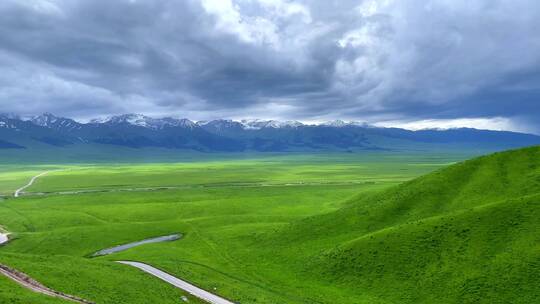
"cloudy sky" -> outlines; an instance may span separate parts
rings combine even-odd
[[[264,118],[318,121],[337,119],[365,121],[382,125],[405,126],[409,128],[468,126],[540,133],[540,1],[530,0],[152,0],[0,0],[0,112],[12,112],[25,115],[47,112],[83,119],[90,117],[134,112],[157,116],[187,117],[195,120],[221,118]]]

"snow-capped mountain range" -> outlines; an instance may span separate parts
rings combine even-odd
[[[188,119],[179,119],[167,117],[165,118],[154,118],[150,117],[140,114],[123,114],[125,115],[112,116],[105,118],[96,119],[92,119],[89,123],[94,124],[107,124],[111,125],[118,124],[128,124],[147,128],[157,130],[163,129],[165,127],[177,127],[192,128],[196,126],[196,124]]]
[[[272,128],[276,129],[283,128],[296,128],[304,126],[320,126],[335,127],[358,126],[367,127],[367,123],[352,121],[348,122],[340,120],[329,121],[318,124],[305,124],[299,121],[290,120],[286,121],[255,119],[243,119],[238,121],[222,119],[207,121],[192,121],[186,118],[175,118],[169,117],[159,118],[155,118],[140,114],[126,114],[93,119],[86,123],[79,122],[68,118],[58,117],[50,113],[46,113],[21,120],[27,120],[39,126],[53,128],[63,127],[68,128],[77,128],[85,124],[104,124],[108,125],[125,124],[142,127],[155,130],[160,130],[166,127],[179,127],[192,129],[197,126],[213,126],[219,129],[231,127],[240,127],[246,130],[258,130],[266,128]],[[0,117],[15,119],[22,119],[14,114],[0,114]]]
[[[30,117],[29,121],[38,126],[50,128],[63,129],[67,130],[80,129],[82,125],[74,120],[68,118],[58,117],[50,113],[45,113],[38,116]]]
[[[434,130],[413,131],[395,128],[379,128],[360,122],[347,122],[339,120],[318,124],[308,124],[296,121],[287,121],[248,119],[238,121],[221,119],[195,122],[185,118],[154,118],[139,114],[126,114],[91,120],[85,123],[47,113],[33,117],[23,118],[13,114],[0,114],[0,149],[21,149],[48,146],[67,148],[77,145],[112,145],[139,149],[147,147],[192,150],[210,152],[238,152],[249,151],[272,152],[297,151],[341,151],[419,149],[447,147],[470,147],[491,149],[495,147],[508,148],[540,144],[540,137],[528,134],[470,129]]]

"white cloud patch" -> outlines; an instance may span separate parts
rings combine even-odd
[[[311,18],[309,9],[301,4],[277,0],[245,0],[241,1],[227,0],[200,0],[205,11],[216,18],[215,26],[217,30],[226,33],[236,35],[242,42],[254,44],[258,46],[265,46],[278,50],[284,48],[284,42],[290,38],[286,36],[290,33],[285,26],[280,28],[280,24],[291,22],[295,23],[299,21],[305,24],[311,24]],[[257,8],[256,13],[250,13],[243,12],[254,6]]]
[[[499,130],[497,131],[507,130],[519,132],[531,132],[532,130],[515,123],[512,119],[501,117],[494,117],[492,118],[470,118],[448,119],[430,119],[414,121],[385,121],[376,123],[375,126],[388,127],[395,127],[413,130],[436,129],[474,128],[488,130]]]

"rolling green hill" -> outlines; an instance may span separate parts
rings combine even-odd
[[[370,300],[365,302],[402,303],[538,303],[540,299],[540,203],[540,146],[525,149],[495,154],[460,163],[379,193],[355,198],[340,210],[327,214],[308,218],[291,225],[270,240],[267,246],[282,248],[283,258],[293,260],[301,272]]]
[[[254,236],[316,214],[327,213],[338,209],[343,201],[363,191],[377,191],[403,182],[463,159],[466,155],[372,153],[368,154],[327,154],[272,156],[245,159],[200,161],[180,163],[65,165],[16,165],[0,166],[0,194],[10,194],[40,172],[51,171],[26,190],[29,195],[0,201],[0,227],[12,233],[13,241],[0,248],[0,263],[19,269],[53,289],[88,299],[100,304],[139,303],[177,303],[181,292],[154,278],[116,263],[121,259],[147,262],[207,289],[218,288],[218,293],[241,303],[308,303],[319,294],[320,286],[313,282],[303,290],[294,284],[295,274],[288,272],[288,263],[273,263],[266,255],[267,250],[254,242]],[[116,245],[172,233],[181,233],[185,236],[177,242],[146,245],[113,255],[88,259],[91,253]],[[0,280],[0,303],[53,303],[51,299],[31,293],[6,280]],[[58,191],[83,191],[83,193],[54,194]],[[190,303],[198,303],[191,297]]]
[[[39,171],[60,167],[66,170],[50,172],[27,189],[29,195],[18,198],[7,198],[0,202],[0,225],[12,233],[13,241],[0,249],[0,262],[25,272],[53,289],[102,303],[174,303],[184,293],[152,277],[118,264],[116,260],[131,260],[145,262],[239,303],[303,304],[502,303],[538,303],[540,299],[540,225],[540,146],[494,154],[447,166],[457,158],[422,155],[397,157],[383,153],[360,157],[347,154],[261,159],[200,162],[177,164],[124,164],[104,166],[3,167],[7,172],[0,175],[5,184],[0,192],[8,193]],[[55,303],[60,301],[33,294],[0,277],[0,303]],[[182,233],[182,239],[175,242],[145,245],[112,255],[89,259],[91,254],[101,249],[172,233]],[[80,193],[60,194],[56,191],[84,191]]]

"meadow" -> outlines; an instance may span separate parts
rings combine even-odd
[[[2,193],[7,195],[36,173],[59,169],[37,180],[24,197],[0,200],[0,225],[14,234],[9,244],[0,248],[0,262],[25,272],[49,287],[99,303],[180,303],[180,296],[187,296],[191,304],[200,301],[138,270],[114,262],[118,260],[133,260],[147,263],[239,303],[452,303],[503,302],[513,298],[518,303],[531,303],[539,293],[533,282],[538,273],[538,224],[533,220],[538,217],[539,148],[506,156],[496,155],[444,168],[467,156],[454,154],[404,155],[388,153],[365,155],[301,155],[157,164],[54,164],[43,166],[6,166],[0,176]],[[63,301],[32,293],[0,276],[0,303],[59,303]],[[93,253],[104,248],[172,233],[183,233],[183,238],[174,242],[150,244],[107,256],[90,258]],[[503,271],[507,277],[491,279]],[[502,294],[493,294],[494,285]]]

